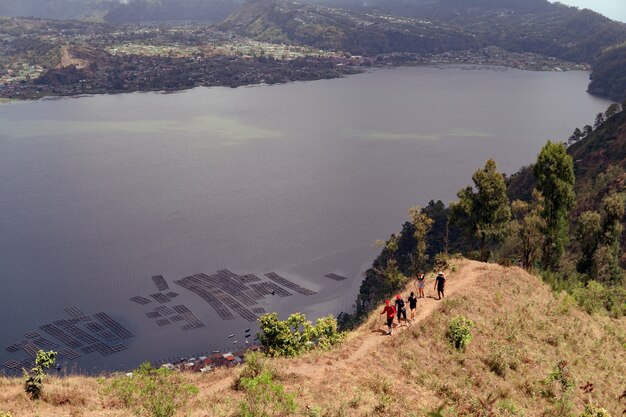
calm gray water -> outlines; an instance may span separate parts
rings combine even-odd
[[[173,94],[142,93],[47,100],[0,105],[0,317],[0,363],[26,358],[25,352],[9,353],[3,348],[24,339],[23,333],[35,330],[52,341],[38,326],[68,317],[63,308],[74,304],[87,314],[104,311],[136,335],[125,342],[130,349],[105,357],[98,353],[84,354],[76,363],[82,370],[123,369],[144,361],[232,348],[234,339],[243,342],[243,330],[254,326],[242,319],[224,321],[197,295],[171,283],[176,279],[199,272],[212,273],[225,267],[238,274],[275,272],[319,293],[313,296],[266,297],[259,306],[284,314],[299,310],[313,317],[351,309],[362,275],[375,255],[374,240],[388,237],[406,219],[408,207],[434,199],[453,200],[457,189],[469,183],[472,172],[493,156],[500,170],[511,173],[533,160],[546,139],[561,140],[606,108],[609,102],[586,95],[587,72],[541,73],[516,70],[420,67],[382,70],[341,79],[248,88],[201,88]],[[149,277],[161,273],[179,296],[166,305],[185,304],[207,327],[183,332],[179,324],[159,327],[146,315],[157,303],[141,306],[128,299],[158,292]],[[338,283],[322,276],[330,271],[349,277]]]

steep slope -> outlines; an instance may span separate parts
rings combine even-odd
[[[409,52],[432,53],[473,48],[478,45],[474,36],[457,28],[418,19],[345,10],[292,2],[284,0],[251,0],[235,12],[218,27],[224,30],[235,31],[239,34],[270,42],[295,42],[325,49],[346,51],[354,54],[369,55],[391,52]]]
[[[381,335],[379,315],[375,313],[368,322],[352,333],[341,347],[326,353],[315,352],[296,359],[276,359],[271,361],[277,381],[296,397],[298,410],[288,415],[311,416],[422,415],[445,403],[444,416],[554,416],[580,413],[589,396],[578,388],[590,382],[594,384],[593,401],[618,416],[622,409],[618,399],[626,383],[626,364],[622,359],[626,353],[626,321],[590,316],[578,310],[568,296],[555,296],[541,281],[518,268],[504,268],[497,265],[458,260],[455,272],[448,272],[449,283],[446,301],[437,301],[432,298],[432,288],[427,287],[427,298],[418,302],[418,322],[391,337]],[[36,415],[43,417],[69,415],[122,417],[128,415],[116,399],[98,395],[99,385],[94,378],[73,377],[65,379],[50,379],[43,401],[35,403],[27,400],[17,379],[0,379],[0,405],[16,417]],[[238,416],[239,404],[250,399],[232,387],[239,370],[220,370],[212,375],[189,374],[185,379],[199,387],[201,391],[191,404],[190,416]],[[457,352],[447,343],[446,334],[449,319],[460,314],[474,321],[473,338],[465,352]]]

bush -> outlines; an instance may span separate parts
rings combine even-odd
[[[462,316],[457,316],[450,319],[448,328],[447,337],[454,348],[458,350],[465,350],[466,347],[472,339],[471,330],[475,325],[472,321]]]
[[[252,378],[241,378],[240,383],[241,389],[245,391],[245,399],[239,403],[239,417],[271,417],[276,416],[289,415],[296,410],[295,395],[285,393],[283,386],[275,382],[270,371],[266,370],[257,376]]]
[[[261,352],[251,352],[245,354],[245,363],[235,383],[235,388],[238,390],[243,390],[242,381],[256,378],[266,371],[271,373],[273,378],[277,377],[274,370],[270,365],[266,357]]]
[[[24,371],[24,389],[26,393],[30,395],[31,399],[35,400],[40,398],[43,388],[43,383],[45,376],[45,370],[53,366],[55,362],[56,355],[57,353],[53,351],[46,352],[38,350],[35,362],[35,367],[31,369],[30,373]]]
[[[434,266],[437,271],[441,271],[447,269],[449,266],[449,256],[444,253],[438,253],[434,258]]]
[[[105,394],[112,395],[121,400],[125,407],[129,408],[136,416],[157,417],[173,417],[177,411],[185,409],[189,399],[198,393],[198,389],[193,385],[185,384],[182,377],[179,373],[163,368],[154,368],[146,361],[130,376],[122,375],[112,378],[110,384],[103,390]]]
[[[7,412],[0,411],[0,417],[13,417],[11,413]]]
[[[517,352],[514,348],[509,346],[492,344],[489,355],[486,362],[490,370],[499,376],[504,377],[509,369],[515,370],[519,364],[519,361]]]
[[[587,404],[583,412],[580,416],[581,417],[611,417],[608,411],[602,408],[596,406],[592,404]]]
[[[297,356],[305,351],[315,349],[328,350],[343,340],[345,334],[337,331],[337,321],[333,316],[320,317],[315,326],[301,313],[294,313],[285,321],[279,320],[276,313],[263,314],[259,319],[260,323],[260,343],[267,355],[272,356]]]

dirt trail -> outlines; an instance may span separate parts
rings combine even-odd
[[[336,372],[353,372],[366,357],[376,352],[381,344],[390,342],[399,334],[411,327],[394,328],[394,336],[385,336],[386,324],[383,328],[383,321],[379,316],[380,308],[367,321],[357,329],[353,331],[351,337],[341,347],[317,356],[312,360],[306,357],[289,360],[281,360],[281,372],[296,374],[311,380],[323,379],[329,371]],[[458,263],[456,272],[446,271],[446,298],[459,293],[489,269],[488,265],[475,261],[463,260]],[[431,278],[427,283],[425,289],[426,298],[418,300],[417,310],[414,325],[429,316],[437,307],[441,301],[435,300],[436,293],[433,289],[434,282]],[[209,392],[217,392],[232,386],[234,379],[232,376],[218,380],[205,389]],[[403,297],[406,299],[411,291],[418,292],[412,282],[403,292]]]

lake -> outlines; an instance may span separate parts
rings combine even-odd
[[[144,360],[158,360],[242,347],[246,328],[259,328],[233,311],[232,320],[224,320],[201,296],[173,282],[196,273],[213,274],[225,268],[238,275],[253,274],[268,282],[265,273],[273,272],[317,294],[285,296],[245,292],[257,298],[245,309],[260,308],[285,314],[300,310],[312,318],[351,309],[364,272],[376,255],[374,240],[386,238],[401,227],[411,206],[439,199],[448,204],[460,188],[470,183],[472,173],[492,156],[501,171],[511,173],[533,161],[546,140],[565,140],[575,128],[590,123],[610,102],[587,95],[588,72],[531,72],[499,68],[444,66],[383,69],[341,79],[244,88],[200,88],[172,94],[144,93],[41,100],[0,105],[0,281],[1,285],[0,364],[27,359],[26,347],[41,336],[62,349],[68,346],[40,327],[49,324],[80,342],[77,360],[61,359],[65,366],[88,372],[135,367]],[[81,321],[80,312],[68,306],[75,306],[86,315],[103,312],[135,336],[121,341],[127,349],[117,352],[82,352],[90,343],[87,334],[116,345],[102,320]],[[150,277],[161,274],[176,296],[162,304],[150,296],[160,292]],[[192,320],[156,322],[180,314],[161,308],[184,305],[205,327],[194,328]],[[337,282],[323,276],[332,272],[348,278]],[[139,295],[152,302],[144,305],[129,299]],[[159,309],[160,317],[147,317]]]

